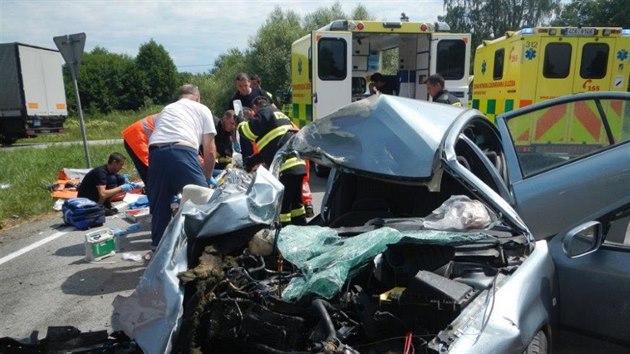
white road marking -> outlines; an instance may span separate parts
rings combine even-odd
[[[69,229],[58,232],[41,240],[10,254],[0,259],[0,265],[1,265],[28,252],[43,245],[60,237],[68,233]]]

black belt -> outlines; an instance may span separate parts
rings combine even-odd
[[[165,143],[157,144],[153,144],[149,146],[149,150],[155,150],[167,147],[171,147],[177,144],[176,142],[171,142],[173,143]]]

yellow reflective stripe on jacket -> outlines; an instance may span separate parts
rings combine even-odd
[[[289,223],[291,220],[291,213],[286,213],[284,214],[280,214],[280,222],[283,223]]]
[[[284,125],[277,127],[272,130],[264,136],[258,141],[256,141],[257,147],[258,145],[259,150],[263,150],[267,144],[268,144],[273,140],[278,137],[282,136],[289,131],[293,127],[290,125]]]
[[[284,161],[280,168],[279,172],[281,172],[290,168],[300,165],[305,165],[305,161],[297,158],[298,157],[293,157]]]
[[[254,141],[259,137],[253,133],[250,128],[248,124],[248,122],[243,122],[239,123],[238,128],[247,139],[251,141]]]
[[[291,218],[294,218],[302,216],[306,214],[306,211],[304,206],[301,207],[296,209],[291,210],[290,215]]]

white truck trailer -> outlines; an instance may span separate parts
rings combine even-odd
[[[0,100],[0,144],[10,145],[20,138],[34,137],[38,135],[62,132],[64,122],[68,115],[62,69],[62,60],[59,51],[18,43],[1,43],[0,48]]]

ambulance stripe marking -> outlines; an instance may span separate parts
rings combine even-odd
[[[620,101],[611,101],[610,104],[611,107],[617,115],[618,116],[620,117],[621,115],[623,103]]]
[[[585,102],[576,102],[575,108],[575,112],[577,119],[581,122],[583,126],[596,142],[599,140],[601,129],[601,122],[598,116],[587,106]]]
[[[532,104],[534,102],[531,100],[520,100],[519,107],[520,108],[528,106]]]
[[[567,109],[567,105],[561,105],[559,106],[551,107],[547,112],[543,114],[536,124],[535,140],[539,140],[550,128],[563,118],[566,113]]]
[[[529,141],[529,134],[530,130],[528,127],[517,139],[517,141]]]

